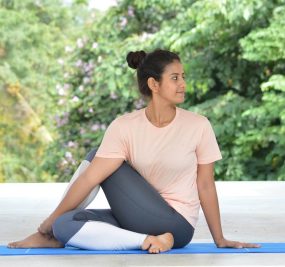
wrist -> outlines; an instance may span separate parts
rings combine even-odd
[[[222,243],[225,239],[223,236],[219,236],[221,237],[214,238],[214,241],[216,245],[218,245]]]
[[[53,223],[56,219],[58,216],[57,214],[53,212],[54,213],[52,213],[48,216],[47,220]]]

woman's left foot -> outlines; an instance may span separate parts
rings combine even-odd
[[[174,241],[173,235],[170,233],[166,233],[161,235],[155,236],[150,236],[152,235],[147,236],[143,243],[142,248],[142,250],[147,250],[151,253],[156,253],[164,252],[169,250],[173,247]]]
[[[7,247],[12,248],[58,248],[63,247],[63,244],[57,240],[53,237],[50,237],[46,235],[44,235],[38,232],[35,233],[20,241],[8,243]]]

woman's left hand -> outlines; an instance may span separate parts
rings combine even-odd
[[[219,240],[216,244],[217,247],[220,248],[252,248],[258,248],[262,246],[259,244],[246,243],[242,242],[226,240],[224,237],[223,239]]]

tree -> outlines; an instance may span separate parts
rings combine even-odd
[[[45,1],[11,1],[1,0],[0,5],[0,102],[1,109],[0,138],[1,142],[0,149],[0,181],[43,181],[52,179],[48,173],[42,170],[41,166],[47,144],[57,135],[53,121],[53,117],[58,112],[56,108],[58,99],[55,89],[58,82],[61,77],[61,64],[63,60],[61,56],[65,48],[76,36],[78,27],[83,23],[76,21],[79,17],[73,15],[74,10],[80,9],[76,5],[72,8],[64,6],[59,0]],[[82,7],[82,16],[84,16],[84,8]]]
[[[284,60],[284,0],[265,1],[253,0],[236,0],[222,1],[200,0],[152,0],[148,1],[130,0],[120,0],[117,6],[110,8],[107,12],[89,16],[87,21],[80,17],[75,19],[80,25],[81,36],[74,34],[69,40],[77,36],[73,44],[69,43],[66,50],[67,54],[47,54],[54,58],[63,58],[59,61],[62,68],[48,73],[59,80],[48,88],[56,87],[57,95],[53,89],[48,94],[57,100],[52,102],[51,115],[56,115],[54,140],[43,158],[42,170],[58,181],[67,181],[78,163],[91,148],[99,146],[106,128],[115,117],[142,107],[146,104],[146,99],[139,95],[135,79],[135,72],[128,68],[125,57],[129,51],[142,50],[150,51],[156,48],[165,48],[180,54],[187,78],[187,90],[186,99],[181,107],[206,115],[213,124],[223,155],[223,160],[216,164],[216,178],[222,180],[284,180],[285,151],[284,146]],[[53,19],[43,21],[57,21],[48,25],[65,25],[64,14],[59,12],[49,13]],[[3,69],[13,77],[17,77],[16,67],[18,63],[6,64]],[[63,33],[59,30],[49,35],[51,41],[49,45],[57,44],[61,37],[55,33]],[[7,53],[6,45],[0,44],[0,56]],[[44,34],[38,30],[36,35],[38,39]],[[34,109],[35,98],[33,94],[31,105]],[[9,17],[2,21],[8,23]],[[33,85],[26,88],[38,88]],[[43,77],[47,74],[42,69]],[[47,118],[44,122],[53,120]],[[28,76],[22,75],[23,80]],[[45,1],[43,7],[48,6]],[[55,29],[63,29],[59,26]],[[30,100],[24,92],[26,98]]]
[[[217,164],[216,175],[218,179],[229,180],[283,179],[284,153],[283,144],[280,140],[284,130],[284,119],[280,119],[279,112],[284,109],[284,96],[274,82],[282,77],[273,75],[284,72],[283,49],[284,44],[282,32],[284,1],[261,2],[257,0],[229,1],[178,1],[169,0],[135,1],[125,0],[119,2],[117,7],[113,7],[100,19],[84,30],[85,39],[80,39],[70,59],[70,63],[67,67],[71,77],[61,82],[71,85],[63,101],[69,104],[60,122],[60,144],[69,152],[65,158],[63,153],[58,158],[67,174],[72,173],[65,170],[69,161],[77,162],[92,147],[99,145],[105,128],[116,116],[143,106],[145,102],[138,93],[134,79],[134,74],[126,65],[125,57],[128,51],[142,49],[149,51],[159,47],[179,52],[184,64],[188,81],[186,102],[180,106],[208,116],[213,124],[225,159]],[[273,108],[275,106],[274,112],[266,120],[266,110]],[[267,48],[272,52],[262,52],[264,40],[268,42]],[[261,119],[267,121],[263,123],[264,131],[259,128]],[[277,103],[277,94],[282,100]],[[264,163],[264,154],[268,157]],[[142,104],[137,107],[135,103]],[[263,60],[264,55],[267,59]]]

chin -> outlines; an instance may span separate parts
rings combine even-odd
[[[179,104],[184,103],[185,99],[182,99],[175,102],[177,103],[175,104]]]

